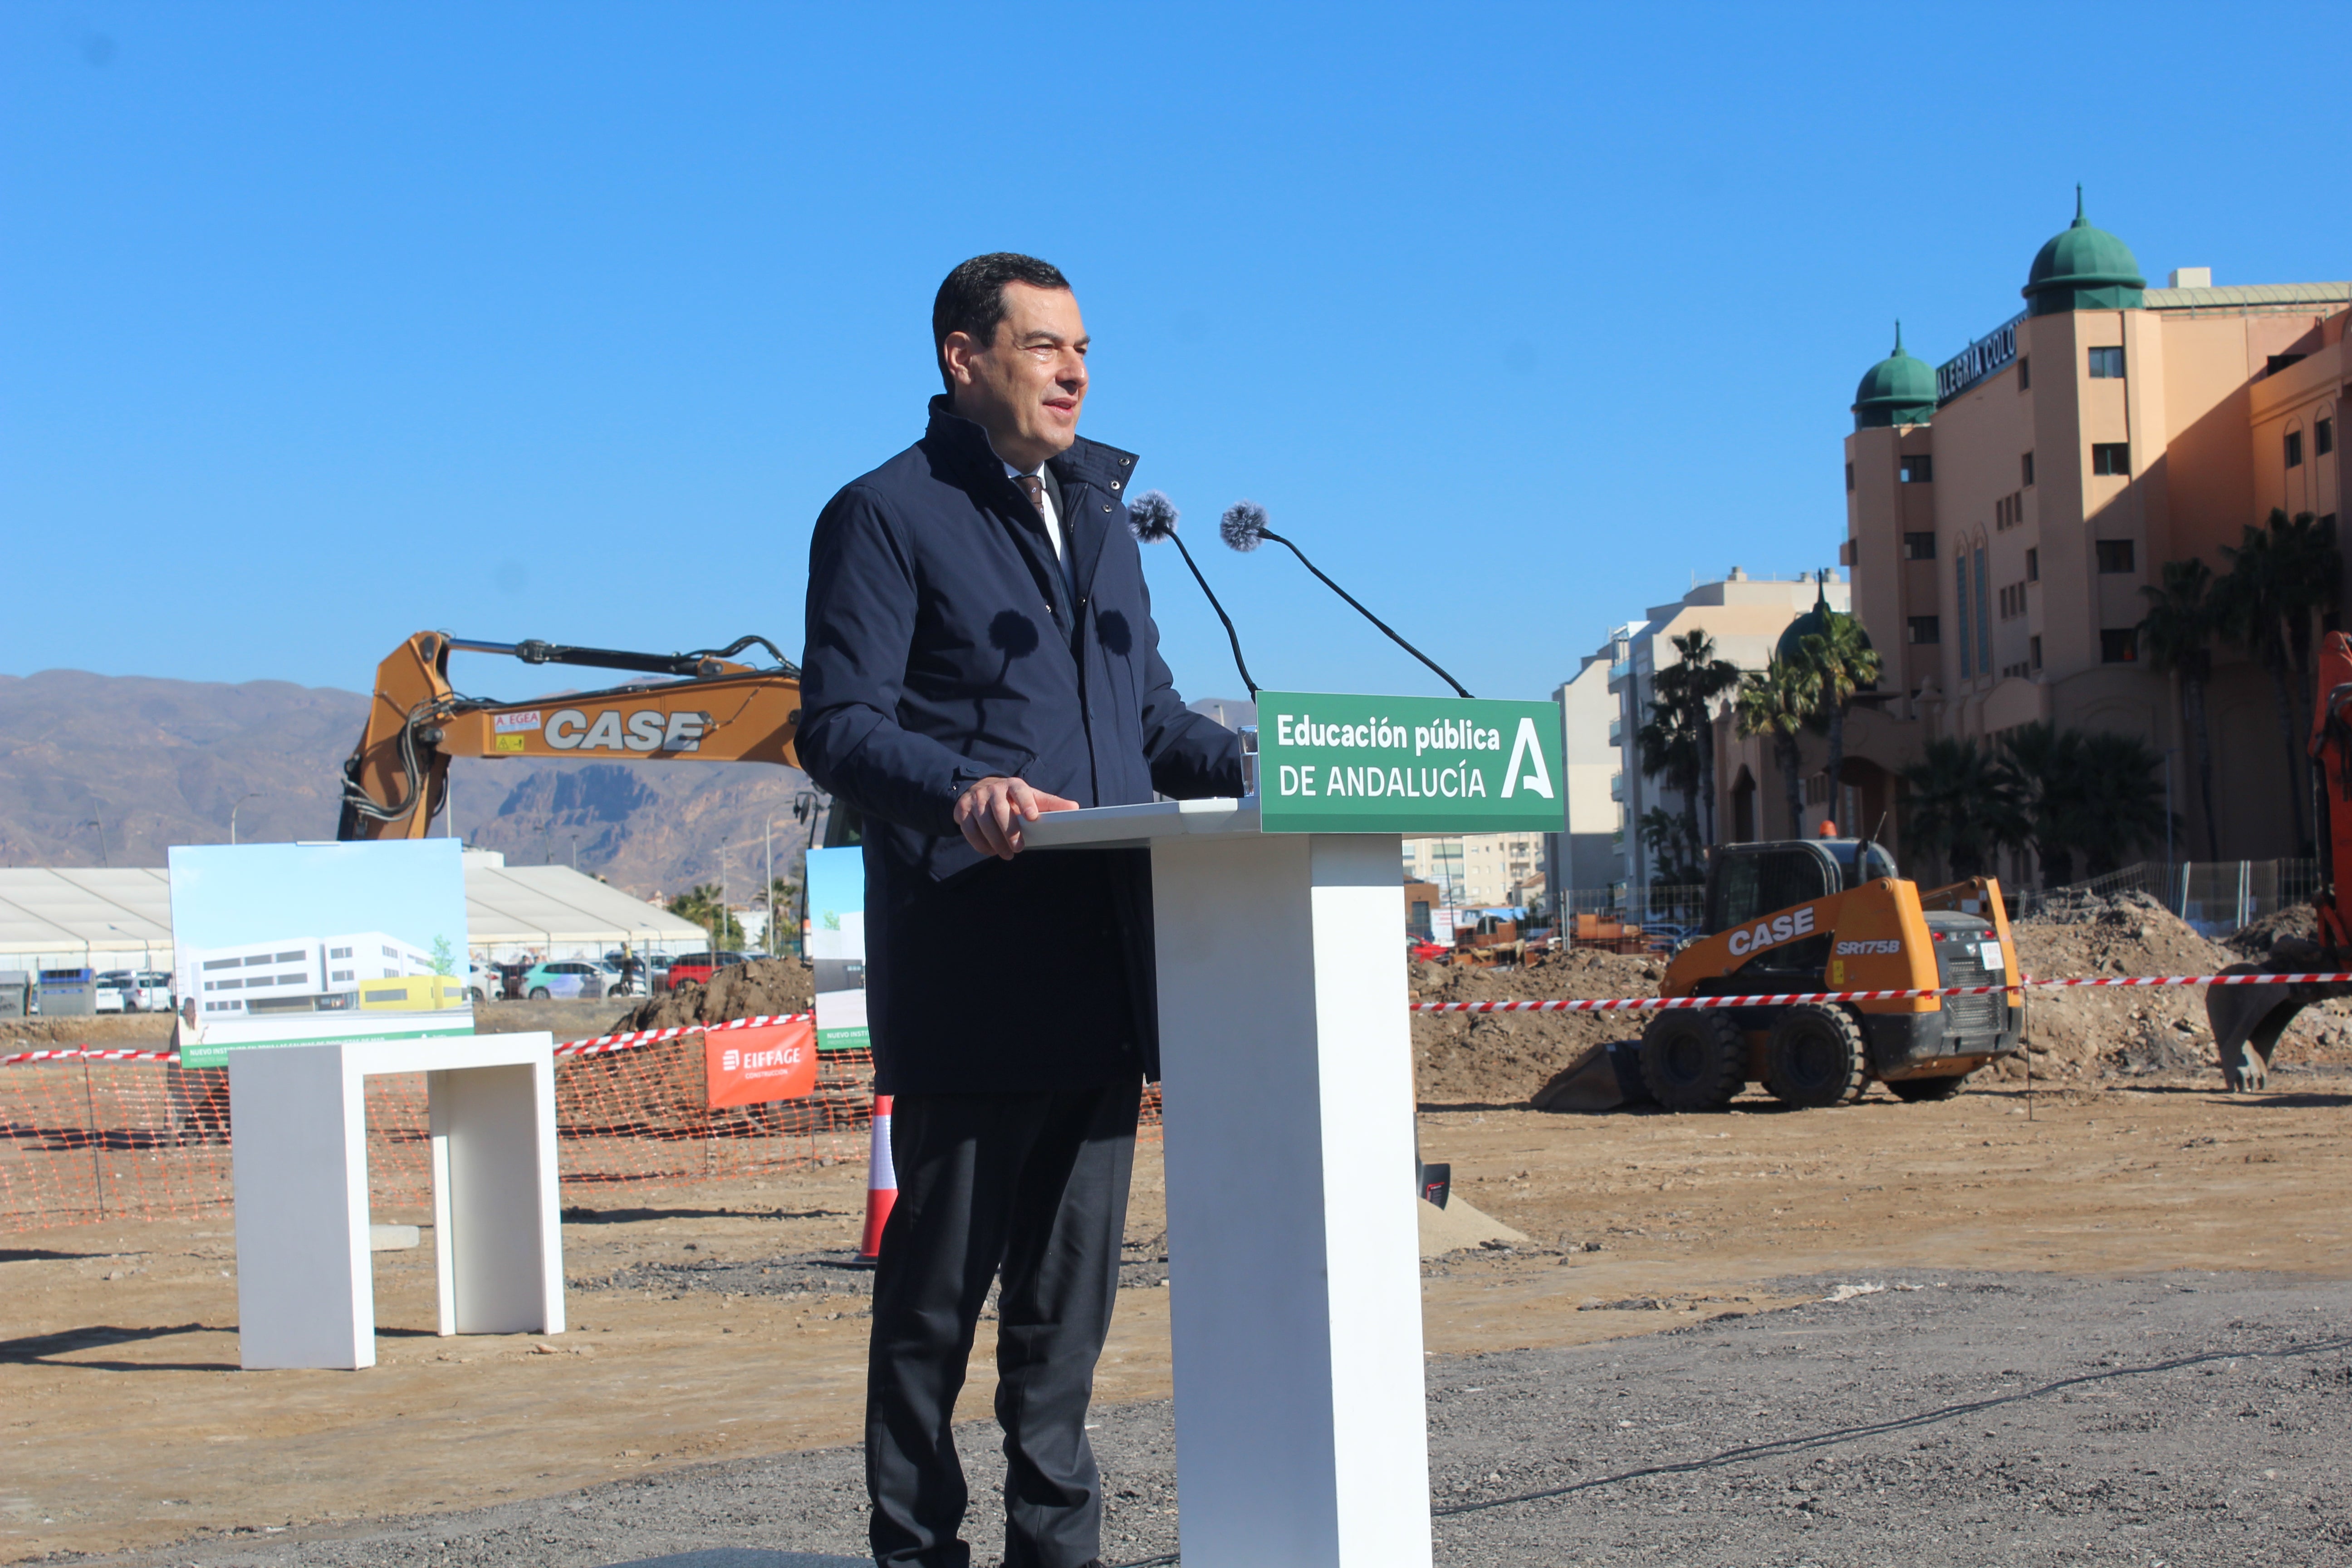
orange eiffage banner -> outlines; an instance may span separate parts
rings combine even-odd
[[[705,1034],[707,1104],[713,1109],[757,1104],[803,1098],[814,1092],[818,1079],[814,1018],[803,1016],[782,1024]]]

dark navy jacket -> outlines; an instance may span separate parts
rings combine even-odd
[[[868,1011],[882,1093],[1025,1092],[1092,1087],[1133,1070],[1158,1075],[1148,852],[1026,850],[1007,863],[971,850],[953,823],[954,802],[973,780],[1002,773],[1089,806],[1241,793],[1238,736],[1185,708],[1162,659],[1127,504],[1136,457],[1082,438],[1047,467],[1060,491],[1067,582],[1040,519],[1009,479],[981,426],[950,413],[937,397],[922,440],[840,491],[823,511],[811,544],[799,759],[815,782],[864,813]]]

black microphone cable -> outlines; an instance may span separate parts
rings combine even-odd
[[[1131,530],[1139,540],[1147,543],[1165,540],[1174,542],[1226,630],[1238,670],[1254,702],[1260,689],[1247,669],[1233,621],[1223,609],[1176,531],[1180,513],[1171,500],[1156,489],[1133,497],[1129,503]]]
[[[1254,501],[1241,500],[1225,510],[1221,521],[1221,534],[1227,545],[1239,552],[1254,551],[1264,539],[1284,544],[1310,572],[1398,645],[1445,680],[1465,700],[1473,696],[1459,681],[1405,639],[1314,565],[1292,541],[1268,528],[1266,509]]]

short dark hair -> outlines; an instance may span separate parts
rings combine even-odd
[[[936,295],[933,311],[934,342],[943,382],[951,392],[954,386],[944,362],[944,343],[949,335],[961,330],[983,345],[992,342],[995,331],[1006,313],[1003,293],[1007,283],[1017,282],[1043,289],[1070,289],[1068,280],[1057,268],[1038,258],[1017,253],[998,252],[979,256],[962,262],[950,272]]]

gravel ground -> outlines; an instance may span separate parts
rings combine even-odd
[[[2352,1510],[2340,1468],[2352,1446],[2352,1284],[2258,1275],[2184,1274],[2105,1282],[2041,1274],[1902,1274],[1759,1281],[1759,1289],[1828,1297],[1781,1312],[1732,1315],[1649,1337],[1433,1361],[1429,1425],[1439,1564],[1642,1563],[1771,1568],[1968,1564],[2341,1564],[2352,1560]],[[200,1538],[165,1551],[95,1561],[149,1568],[380,1568],[411,1563],[583,1568],[831,1568],[863,1562],[863,1470],[856,1449],[840,1448],[685,1468],[543,1500],[360,1527]],[[1105,1548],[1111,1563],[1171,1564],[1176,1543],[1170,1410],[1163,1402],[1102,1410],[1096,1433],[1112,1497]],[[975,1498],[975,1560],[993,1562],[1001,1540],[984,1504],[1002,1474],[989,1426],[962,1433]]]

